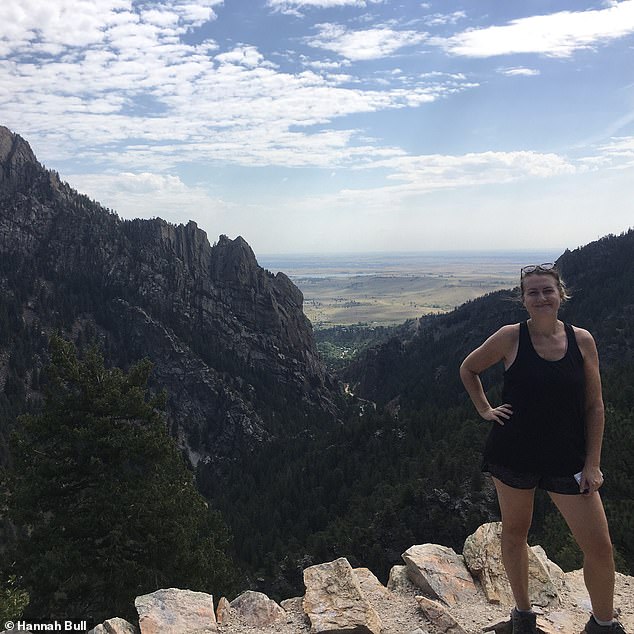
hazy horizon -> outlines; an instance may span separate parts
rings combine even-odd
[[[504,264],[517,266],[518,270],[522,265],[555,261],[565,250],[546,249],[538,250],[531,249],[523,250],[457,250],[397,251],[322,252],[263,254],[256,254],[256,258],[260,266],[270,270],[270,266],[286,266],[296,270],[325,269],[338,269],[346,267],[352,270],[371,269],[373,273],[394,267],[401,271],[409,265],[417,270],[423,271],[426,265],[450,264],[457,261],[462,265],[469,263],[475,265],[484,262],[497,266]]]

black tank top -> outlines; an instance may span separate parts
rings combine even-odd
[[[488,438],[484,455],[485,463],[502,465],[519,472],[529,472],[547,475],[573,475],[583,468],[585,460],[585,435],[584,410],[585,380],[582,355],[579,349],[572,326],[564,324],[567,337],[567,349],[563,358],[555,361],[548,361],[539,356],[533,346],[526,321],[521,322],[517,357],[504,374],[502,402],[512,404],[513,414],[504,426],[494,423]]]

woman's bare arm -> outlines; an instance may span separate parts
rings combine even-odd
[[[516,324],[503,327],[487,339],[484,343],[469,354],[462,363],[460,369],[460,376],[467,392],[480,416],[486,420],[493,421],[502,425],[512,414],[511,404],[505,404],[495,407],[490,404],[485,394],[479,375],[488,368],[504,360],[508,360],[513,352],[517,347],[519,328]]]
[[[585,421],[586,443],[586,459],[580,486],[582,490],[587,488],[590,493],[596,490],[601,486],[603,479],[600,469],[602,443],[604,430],[604,403],[603,403],[598,354],[595,342],[591,334],[587,331],[579,328],[575,328],[576,339],[584,360],[585,388]]]

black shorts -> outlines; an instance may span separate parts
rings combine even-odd
[[[483,463],[482,471],[491,475],[510,487],[518,489],[532,489],[539,488],[549,492],[570,495],[581,495],[579,485],[573,475],[558,476],[527,472],[517,472],[505,466]]]

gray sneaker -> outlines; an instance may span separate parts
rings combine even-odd
[[[626,633],[623,627],[619,622],[615,620],[612,625],[604,626],[599,625],[592,615],[586,625],[582,634],[626,634]]]
[[[539,634],[536,625],[536,614],[533,612],[520,612],[515,608],[511,611],[512,630],[512,634]]]

